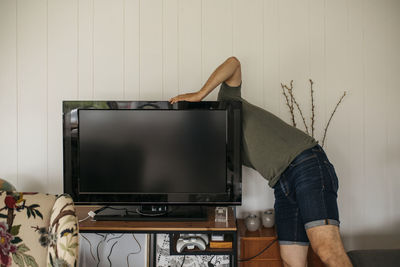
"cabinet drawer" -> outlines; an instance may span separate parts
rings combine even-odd
[[[272,242],[272,240],[259,240],[249,239],[251,240],[242,239],[241,242],[241,252],[240,257],[241,259],[245,259],[254,256],[260,252]],[[271,260],[281,260],[278,242],[275,242],[275,243],[260,255],[253,259],[256,260],[260,260],[264,259]]]
[[[252,261],[240,263],[240,267],[283,267],[282,262],[278,260],[256,260],[258,261],[253,260]]]

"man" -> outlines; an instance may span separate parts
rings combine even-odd
[[[239,60],[234,57],[230,57],[213,72],[203,87],[197,92],[184,94],[171,98],[170,103],[181,101],[200,101],[221,83],[222,83],[217,100],[237,100],[242,102],[243,112],[243,164],[253,168],[269,181],[269,185],[274,189],[276,221],[281,254],[285,266],[296,267],[307,267],[307,253],[309,243],[326,266],[352,266],[343,246],[339,232],[339,217],[337,203],[338,180],[334,169],[323,150],[314,139],[303,132],[289,125],[269,112],[251,104],[241,98],[241,68]]]

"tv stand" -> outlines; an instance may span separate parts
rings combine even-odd
[[[126,207],[111,207],[102,211],[95,215],[94,220],[97,221],[176,221],[207,221],[207,211],[206,207],[198,206],[138,206],[140,207],[132,206],[128,206]]]

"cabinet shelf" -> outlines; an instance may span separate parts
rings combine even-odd
[[[176,247],[177,242],[179,238],[179,233],[174,233],[170,234],[170,255],[231,255],[235,254],[235,252],[232,245],[232,248],[211,248],[208,244],[205,250],[201,250],[196,247],[193,249],[189,249],[185,248],[182,252],[177,252]],[[226,234],[224,235],[228,235],[230,234]]]

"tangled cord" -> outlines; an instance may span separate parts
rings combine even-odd
[[[97,233],[94,234],[101,236],[102,238],[103,236],[103,240],[100,240],[98,244],[97,245],[96,251],[97,255],[97,264],[96,266],[98,267],[100,263],[100,259],[99,250],[100,244],[104,242],[106,239],[108,235],[109,234],[104,235]]]

